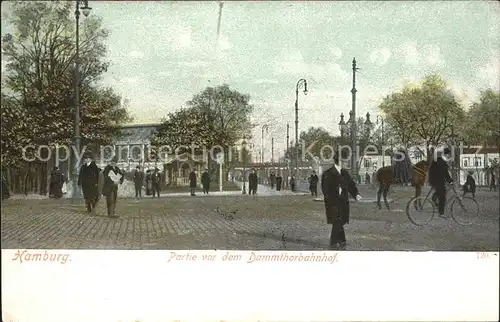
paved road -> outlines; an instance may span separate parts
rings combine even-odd
[[[203,249],[316,250],[327,249],[330,226],[325,224],[324,206],[322,202],[314,202],[310,196],[283,194],[270,196],[262,192],[260,196],[183,197],[155,199],[126,199],[119,202],[117,209],[120,218],[112,219],[104,216],[105,211],[103,201],[99,206],[100,216],[91,217],[83,211],[83,205],[72,205],[69,200],[7,200],[2,204],[1,231],[2,248],[133,249]],[[374,203],[352,203],[352,222],[347,226],[348,250],[458,250],[499,251],[499,205],[498,195],[494,193],[480,193],[477,198],[481,205],[481,218],[472,226],[459,226],[450,220],[436,219],[426,227],[417,227],[410,224],[403,210],[412,192],[409,188],[394,191],[391,211],[377,210]],[[361,192],[366,199],[373,198],[376,194],[366,186]],[[226,219],[222,213],[234,212],[234,220]]]

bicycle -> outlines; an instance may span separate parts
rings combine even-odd
[[[459,225],[471,225],[479,215],[479,205],[477,201],[470,197],[460,197],[457,192],[454,184],[452,182],[450,185],[453,193],[449,199],[445,202],[445,209],[450,205],[451,213],[451,218]],[[423,226],[430,222],[434,218],[437,207],[436,203],[429,196],[435,191],[432,187],[425,197],[420,196],[418,197],[413,197],[408,203],[406,209],[407,216],[412,223],[419,226]],[[424,218],[426,213],[429,218],[422,223],[418,222],[417,218]],[[471,220],[461,219],[467,217],[466,214],[470,214]],[[460,216],[461,212],[465,214],[465,216]]]

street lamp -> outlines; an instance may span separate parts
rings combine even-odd
[[[90,13],[91,9],[88,5],[88,0],[77,0],[76,3],[75,15],[76,21],[76,42],[75,65],[75,107],[74,116],[75,120],[74,139],[74,152],[75,154],[73,171],[72,175],[73,179],[72,189],[73,187],[72,198],[73,202],[76,202],[79,196],[78,190],[79,160],[81,146],[80,125],[80,99],[79,95],[80,83],[80,77],[79,40],[79,25],[80,9],[86,18]],[[80,7],[80,3],[84,5]]]
[[[341,134],[341,138],[344,138],[344,135],[347,131],[347,126],[348,126],[344,120],[344,115],[342,112],[340,116],[341,118],[341,119],[338,125],[339,125],[339,129]]]
[[[368,111],[366,114],[366,121],[364,123],[366,132],[367,132],[368,137],[373,127],[373,124],[370,119],[370,114]]]
[[[357,177],[356,160],[357,153],[356,152],[357,137],[356,110],[356,93],[357,91],[355,86],[356,82],[356,72],[359,68],[356,67],[356,61],[354,57],[352,62],[353,78],[353,87],[351,91],[352,95],[352,108],[351,112],[352,112],[351,116],[352,120],[351,127],[351,141],[352,149],[351,153],[352,153],[351,159],[352,165],[352,177],[355,178]]]
[[[243,187],[242,194],[245,195],[246,193],[246,144],[247,144],[246,140],[243,140],[242,145],[242,152],[243,170]]]
[[[298,121],[298,101],[299,87],[303,84],[304,88],[303,93],[304,91],[304,95],[307,95],[307,81],[304,79],[299,79],[296,85],[296,90],[295,111],[295,141],[296,151],[295,149],[296,156],[295,171],[295,175],[296,177],[298,170],[299,158],[298,147],[299,149]]]
[[[385,165],[385,145],[384,126],[384,119],[382,115],[377,115],[376,121],[378,125],[380,119],[381,126],[382,144],[382,150],[383,148],[382,155],[382,167],[386,166]]]
[[[268,125],[264,124],[262,127],[261,132],[262,132],[261,137],[261,162],[263,165],[264,161],[264,129],[268,134]]]

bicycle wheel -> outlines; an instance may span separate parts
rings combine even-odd
[[[463,225],[469,225],[475,222],[479,215],[479,205],[477,201],[469,197],[465,197],[461,199],[455,199],[451,206],[451,216],[454,221],[458,224]]]
[[[425,197],[413,197],[408,203],[406,208],[406,212],[409,219],[412,223],[419,226],[423,226],[430,222],[433,218],[435,214],[435,207],[433,203],[430,199],[426,199]]]

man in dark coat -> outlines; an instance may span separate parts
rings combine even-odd
[[[134,174],[134,180],[135,192],[136,198],[142,198],[142,188],[144,181],[144,172],[142,171],[140,166],[137,166],[135,171]]]
[[[197,182],[197,178],[196,174],[195,169],[192,169],[192,170],[189,175],[190,187],[190,192],[191,196],[196,196],[195,192],[196,190]]]
[[[496,181],[496,177],[493,171],[491,173],[490,190],[491,192],[491,190],[496,191],[497,187]]]
[[[151,170],[149,168],[146,172],[145,180],[146,188],[146,195],[148,196],[152,194],[151,192],[152,190],[152,182],[151,178],[152,178]]]
[[[309,187],[311,194],[313,197],[317,197],[317,187],[319,180],[319,179],[315,171],[313,170],[311,175],[309,178]]]
[[[411,182],[413,177],[413,166],[407,150],[399,149],[393,158],[393,162],[392,169],[393,179],[395,183],[405,184]]]
[[[159,199],[160,195],[161,179],[161,175],[158,168],[155,168],[155,169],[152,175],[151,176],[152,187],[153,199],[157,195]]]
[[[63,194],[62,191],[62,187],[64,183],[64,176],[57,166],[54,166],[50,176],[49,197],[54,198],[61,198]]]
[[[248,179],[249,185],[249,195],[255,195],[257,191],[258,183],[258,177],[255,169],[252,169],[252,171],[249,175]]]
[[[295,176],[292,174],[290,177],[289,183],[291,191],[294,192],[295,192]]]
[[[348,223],[350,215],[349,194],[357,200],[361,199],[356,185],[349,173],[346,169],[341,168],[339,161],[339,156],[334,156],[334,165],[322,174],[321,186],[324,197],[327,224],[332,224],[332,228],[330,238],[330,249],[335,250],[343,250],[346,246],[346,239],[344,225]]]
[[[203,188],[203,192],[204,194],[208,194],[209,193],[210,185],[210,176],[208,172],[208,168],[207,170],[206,168],[202,175],[201,180]]]
[[[117,196],[118,184],[122,184],[124,180],[124,175],[122,171],[116,166],[117,159],[118,158],[114,157],[109,165],[104,168],[103,173],[104,179],[103,194],[106,198],[107,208],[107,212],[109,217],[117,218],[115,211],[117,200]]]
[[[270,178],[269,177],[270,181],[271,189],[275,189],[274,188],[276,181],[276,176],[273,171],[272,173],[271,171]]]
[[[276,187],[277,191],[281,191],[283,180],[281,173],[282,172],[278,172],[278,176],[276,178]]]
[[[444,213],[445,209],[446,197],[446,183],[452,183],[453,181],[448,171],[448,165],[442,156],[441,152],[437,157],[435,161],[433,161],[429,169],[429,181],[434,190],[434,193],[432,197],[433,202],[437,204],[438,208],[439,216],[445,217]],[[446,154],[450,151],[446,150],[445,149],[444,153]]]
[[[473,198],[475,198],[476,187],[476,183],[472,175],[473,175],[473,171],[469,171],[467,176],[466,181],[463,188],[463,196],[464,198],[465,194],[469,192],[472,193]]]
[[[91,213],[95,213],[95,208],[100,198],[99,187],[99,179],[101,170],[97,166],[95,162],[93,161],[93,157],[91,153],[86,153],[83,158],[85,163],[81,166],[78,179],[78,184],[81,188],[84,199],[86,204],[87,212]]]

